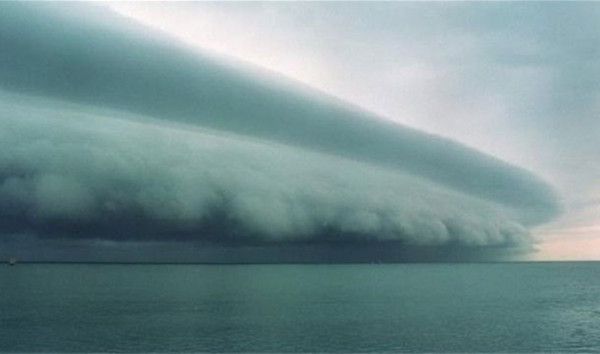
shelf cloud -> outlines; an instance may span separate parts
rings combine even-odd
[[[132,242],[162,245],[171,242],[229,248],[294,246],[314,255],[316,246],[345,250],[348,261],[373,251],[373,245],[392,244],[406,257],[406,249],[427,247],[462,250],[529,247],[528,228],[551,219],[560,211],[553,189],[529,172],[449,140],[392,123],[363,110],[292,81],[229,59],[187,48],[164,35],[136,25],[99,7],[68,4],[6,4],[0,4],[0,203],[0,232],[12,243],[32,244],[31,238],[41,240],[38,246],[51,242],[123,245],[130,250]]]

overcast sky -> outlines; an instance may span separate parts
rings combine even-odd
[[[540,251],[531,257],[538,259],[600,259],[600,88],[600,4],[588,2],[565,3],[475,3],[471,2],[425,3],[293,3],[113,3],[111,8],[123,15],[167,32],[192,46],[244,60],[298,80],[390,119],[423,130],[451,138],[530,170],[545,179],[559,192],[564,208],[562,216],[533,230]]]

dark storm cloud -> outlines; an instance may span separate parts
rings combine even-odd
[[[130,240],[188,240],[240,245],[323,242],[328,244],[386,242],[420,246],[444,245],[499,246],[528,244],[528,226],[550,219],[558,210],[551,189],[527,172],[453,142],[380,120],[368,113],[266,73],[234,68],[231,62],[199,54],[96,9],[87,9],[79,5],[42,5],[2,4],[0,15],[0,179],[0,226],[6,233],[55,238]]]
[[[37,232],[54,236],[97,237],[116,239],[207,239],[226,242],[267,242],[321,240],[326,241],[342,241],[346,239],[401,239],[417,244],[442,244],[451,240],[472,245],[518,243],[527,235],[521,221],[529,218],[516,214],[515,210],[456,191],[396,169],[262,140],[195,127],[167,124],[116,112],[97,113],[82,107],[4,94],[0,105],[2,141],[0,164],[3,168],[3,178],[0,190],[4,227],[11,231]]]

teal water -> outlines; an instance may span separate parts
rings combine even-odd
[[[498,263],[490,264],[310,265],[159,265],[27,264],[0,267],[0,351],[37,352],[156,352],[206,351],[213,352],[347,352],[401,351],[410,352],[537,352],[560,351],[579,352],[600,351],[600,263]]]

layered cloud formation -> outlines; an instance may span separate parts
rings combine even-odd
[[[42,5],[2,4],[0,17],[0,232],[56,239],[102,239],[118,241],[188,241],[233,246],[299,244],[350,244],[391,243],[418,246],[498,247],[528,245],[528,227],[553,218],[558,209],[552,190],[530,173],[456,143],[395,124],[300,85],[228,60],[196,52],[99,9],[72,5]]]

